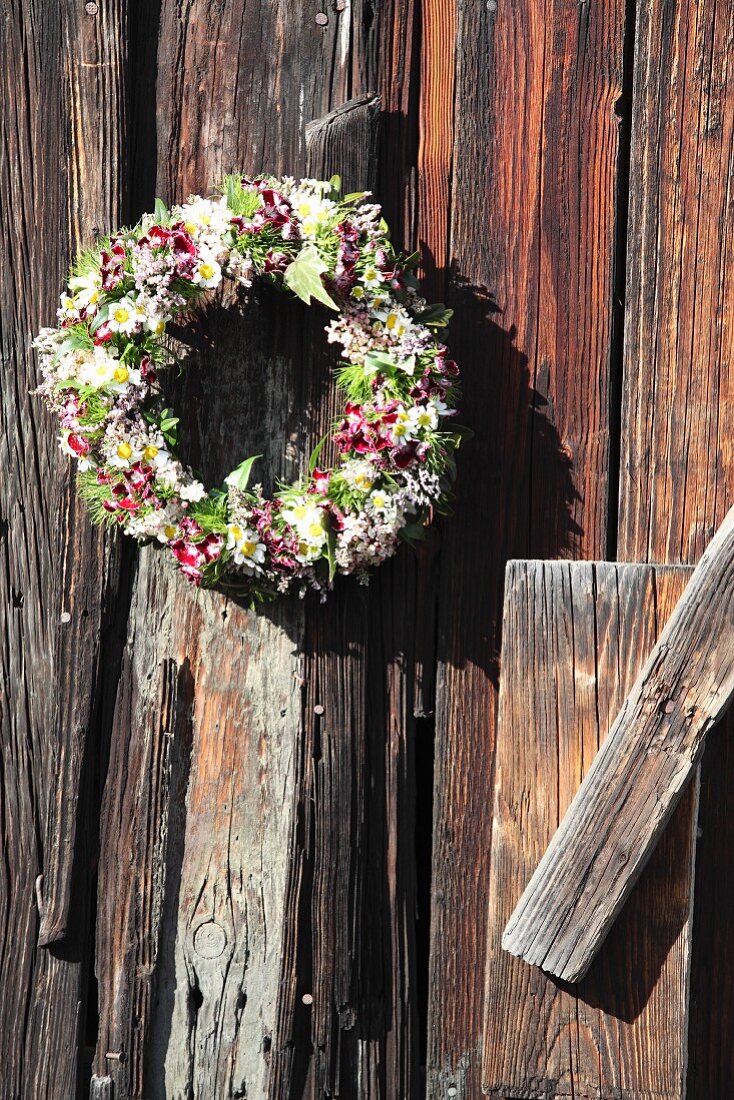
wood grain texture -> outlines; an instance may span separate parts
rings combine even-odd
[[[277,1044],[273,1052],[272,1094],[279,1097],[307,1094],[382,1097],[418,1095],[413,917],[415,890],[411,685],[414,579],[410,554],[404,554],[375,577],[366,591],[349,579],[340,584],[325,606],[308,605],[304,648],[305,704],[303,742],[298,755],[296,807],[286,917],[289,932],[283,963]],[[339,169],[346,189],[374,188],[377,146],[375,99],[363,96],[307,127],[308,173],[327,177]],[[326,432],[337,411],[337,394],[322,384],[334,364],[334,356],[315,350],[309,353],[313,421],[309,430],[313,444]],[[314,317],[311,346],[318,350],[323,342]]]
[[[709,730],[726,709],[734,693],[734,513],[732,509],[711,542],[620,711],[508,923],[502,939],[502,947],[562,979],[575,982],[582,978],[655,846],[696,767]]]
[[[693,845],[690,829],[669,828],[651,861],[584,981],[576,986],[561,982],[509,955],[500,945],[501,930],[519,890],[528,882],[538,858],[595,759],[612,721],[690,577],[691,569],[598,563],[512,562],[508,564],[503,635],[503,664],[495,783],[487,961],[487,995],[483,1077],[485,1092],[496,1097],[624,1098],[630,1100],[680,1100],[684,1095],[691,890],[670,890],[670,878],[684,887],[691,879],[673,876],[678,865],[690,863]],[[696,785],[690,786],[676,814],[686,823],[695,811]]]
[[[732,329],[730,311],[734,215],[731,203],[734,121],[731,42],[733,13],[729,4],[700,5],[678,1],[637,6],[627,274],[619,534],[619,556],[624,559],[695,563],[731,504],[734,481],[734,452],[732,448]],[[734,907],[727,887],[728,853],[734,849],[734,818],[726,812],[734,766],[731,749],[734,722],[730,716],[714,733],[714,745],[703,757],[693,932],[688,1097],[692,1100],[727,1094],[734,1079],[730,1037],[734,1019],[730,981],[734,935]]]
[[[72,470],[58,456],[56,427],[30,392],[38,380],[31,340],[42,324],[53,324],[60,287],[74,249],[89,242],[95,226],[106,227],[119,219],[124,196],[118,172],[125,144],[125,5],[112,0],[98,21],[86,16],[82,5],[5,4],[0,29],[0,192],[3,198],[0,225],[0,338],[2,359],[0,391],[0,754],[0,1095],[4,1099],[76,1096],[78,1069],[85,1059],[88,949],[91,885],[94,868],[94,779],[86,731],[98,721],[108,594],[114,589],[116,566],[99,533],[92,533],[75,498]],[[88,126],[91,104],[95,105],[95,125]],[[54,948],[37,951],[37,940]],[[108,109],[96,117],[100,100]]]
[[[533,3],[519,5],[458,4],[456,39],[455,143],[453,154],[449,300],[460,319],[451,332],[451,348],[462,368],[464,382],[463,417],[478,433],[460,454],[456,514],[445,526],[441,555],[436,722],[432,936],[429,1000],[428,1097],[444,1097],[451,1086],[459,1098],[479,1097],[483,992],[478,976],[485,954],[491,818],[486,806],[492,778],[503,575],[508,556],[603,556],[606,547],[613,258],[618,121],[613,108],[622,90],[624,4]]]
[[[324,609],[291,600],[256,616],[216,593],[193,594],[158,553],[144,550],[136,578],[105,793],[97,951],[101,1023],[94,1072],[111,1077],[118,1097],[353,1095],[415,1095],[411,877],[410,720],[405,678],[411,639],[402,609],[411,592],[410,566],[399,565],[368,600],[348,582]],[[225,170],[317,171],[368,174],[373,170],[374,106],[362,79],[374,78],[374,42],[388,38],[389,5],[373,29],[360,3],[330,13],[324,29],[310,9],[277,0],[262,5],[193,3],[185,11],[164,1],[161,9],[155,117],[158,156],[155,188],[167,201],[212,186]],[[267,490],[278,476],[291,480],[337,408],[320,319],[263,288],[248,311],[232,294],[197,322],[197,345],[177,395],[187,412],[191,461],[214,483],[247,453],[264,453],[258,473]],[[356,91],[358,101],[339,111],[346,89]],[[185,79],[191,71],[206,75],[199,83]]]
[[[629,218],[622,449],[619,536],[621,558],[695,563],[731,505],[734,488],[733,416],[734,329],[727,305],[731,301],[734,264],[734,210],[730,201],[734,166],[734,90],[731,49],[734,9],[721,2],[703,8],[687,0],[639,6],[637,16]]]

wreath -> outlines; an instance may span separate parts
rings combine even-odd
[[[102,239],[76,259],[58,311],[58,327],[43,329],[35,341],[43,380],[37,391],[61,422],[60,448],[78,460],[78,486],[95,522],[109,522],[140,541],[157,541],[169,548],[186,578],[197,585],[227,585],[260,600],[297,587],[327,590],[338,572],[366,578],[369,570],[395,553],[401,539],[420,539],[432,510],[445,511],[455,471],[454,454],[463,433],[451,424],[456,405],[458,368],[436,335],[451,315],[443,306],[429,306],[420,295],[414,272],[419,257],[396,254],[379,206],[369,201],[369,191],[341,197],[340,182],[232,176],[227,176],[217,198],[194,197],[168,210],[162,201],[134,227]],[[328,341],[340,345],[344,356],[336,378],[346,401],[331,435],[338,457],[332,469],[318,466],[324,439],[314,450],[307,475],[266,497],[260,485],[249,486],[256,455],[247,459],[226,478],[222,487],[208,490],[176,455],[178,418],[165,403],[159,378],[176,360],[166,332],[170,322],[185,323],[194,308],[228,276],[246,289],[258,278],[266,279],[308,302],[317,301],[337,314],[326,327]]]

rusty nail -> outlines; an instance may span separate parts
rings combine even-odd
[[[323,12],[316,13],[315,20],[316,24],[323,27],[328,24],[328,18],[327,14]]]
[[[85,11],[88,15],[93,16],[98,13],[98,4],[91,0],[85,4]]]

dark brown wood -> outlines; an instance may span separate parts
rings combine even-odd
[[[453,1087],[461,1099],[479,1097],[484,988],[478,979],[485,953],[491,817],[487,807],[492,775],[503,575],[507,557],[604,556],[606,550],[610,436],[612,295],[618,126],[613,108],[622,91],[624,4],[586,5],[554,0],[553,4],[460,4],[456,24],[455,138],[451,193],[450,304],[458,312],[450,343],[464,374],[464,418],[478,435],[460,451],[457,512],[444,526],[440,580],[428,1059],[428,1097],[439,1100]]]
[[[325,606],[308,605],[304,649],[305,704],[303,745],[299,748],[291,868],[285,906],[288,935],[283,962],[277,1045],[273,1052],[273,1095],[289,1099],[308,1078],[316,1096],[340,1090],[348,1097],[368,1088],[374,1097],[415,1096],[418,1088],[412,911],[414,907],[412,772],[412,721],[409,689],[413,581],[409,554],[373,580],[367,591],[349,580],[338,586]],[[377,103],[368,95],[328,114],[307,127],[308,174],[327,178],[338,169],[347,190],[375,188]],[[326,432],[337,410],[337,394],[323,385],[335,362],[318,350],[307,355],[312,379],[310,436],[313,444]],[[312,346],[319,350],[323,317],[313,319]]]
[[[124,195],[119,176],[125,148],[125,5],[112,0],[98,19],[86,16],[83,5],[65,2],[52,6],[32,2],[4,5],[0,35],[0,188],[4,213],[0,230],[0,340],[2,349],[0,387],[0,670],[0,909],[0,1092],[7,1098],[74,1097],[85,1044],[91,885],[94,868],[94,758],[98,745],[101,664],[113,665],[105,651],[106,597],[115,584],[116,559],[98,532],[92,532],[76,499],[71,466],[58,457],[56,427],[30,392],[37,380],[37,363],[29,343],[41,325],[54,323],[59,291],[73,250],[89,241],[95,230],[120,220]],[[98,113],[103,88],[107,111]],[[40,952],[36,943],[54,945]]]
[[[693,843],[690,830],[668,829],[635,889],[634,903],[625,907],[584,981],[576,986],[560,983],[500,949],[501,931],[518,891],[526,884],[542,851],[591,765],[614,717],[691,575],[690,568],[596,563],[515,562],[508,564],[503,635],[503,660],[494,805],[487,964],[487,994],[483,1076],[485,1090],[493,1097],[624,1097],[628,1100],[680,1100],[684,1095],[691,892],[669,892],[670,875],[679,864],[690,861]],[[676,816],[689,821],[697,792],[690,786]]]
[[[502,947],[564,980],[577,981],[582,978],[653,850],[696,767],[709,730],[725,711],[734,693],[734,508],[704,553],[665,628],[617,716],[607,737],[506,926]]]

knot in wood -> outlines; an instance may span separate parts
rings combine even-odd
[[[210,959],[218,958],[223,952],[227,942],[226,934],[221,925],[214,921],[208,921],[199,926],[194,936],[194,947],[197,954],[203,958]]]

